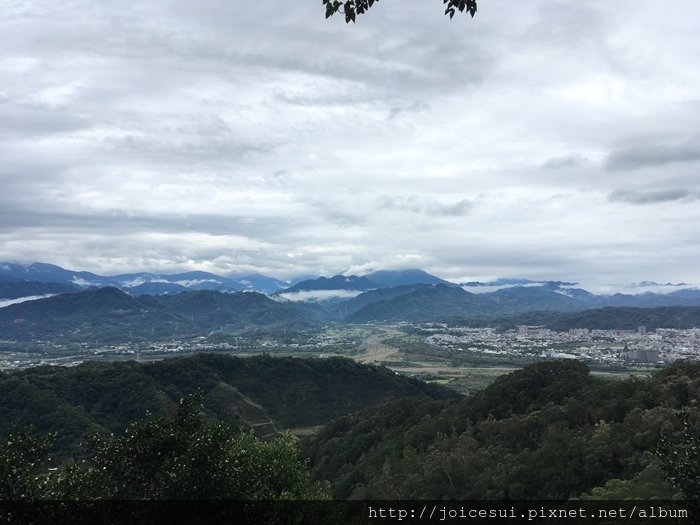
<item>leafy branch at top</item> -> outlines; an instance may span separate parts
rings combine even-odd
[[[328,18],[338,13],[345,15],[345,22],[348,23],[352,21],[354,23],[357,15],[362,15],[380,0],[349,0],[342,2],[339,0],[322,0],[326,10],[325,17]],[[458,10],[461,13],[467,12],[473,18],[477,10],[477,0],[442,0],[446,6],[445,13],[451,20]]]

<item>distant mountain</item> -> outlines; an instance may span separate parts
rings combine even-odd
[[[700,328],[700,306],[674,307],[640,308],[632,307],[610,307],[591,309],[575,312],[528,312],[517,315],[501,317],[496,319],[471,322],[468,318],[465,322],[474,326],[495,326],[505,328],[511,328],[520,325],[542,326],[557,331],[566,331],[571,329],[580,328],[607,330],[635,330],[638,326],[642,325],[651,330],[659,328],[672,328],[681,329]]]
[[[167,282],[146,282],[136,286],[125,288],[128,293],[132,295],[160,295],[175,294],[186,291],[188,289],[181,285]]]
[[[69,283],[81,286],[96,286],[101,287],[108,286],[113,283],[109,278],[101,276],[88,272],[67,270],[55,265],[37,262],[26,265],[14,263],[0,263],[0,277],[16,279],[20,281],[27,281]]]
[[[431,288],[433,285],[423,284],[415,284],[413,285],[407,285],[388,288],[380,288],[364,292],[354,297],[343,300],[330,305],[327,309],[336,319],[344,319],[367,305],[378,302],[391,300],[417,290]]]
[[[190,290],[215,290],[224,292],[239,291],[247,288],[239,282],[211,273],[200,271],[193,271],[175,274],[154,274],[148,273],[124,274],[111,277],[112,282],[118,287],[133,294],[150,293],[175,293],[179,286],[179,291]],[[150,290],[145,292],[141,290]]]
[[[649,292],[636,295],[623,294],[619,293],[608,296],[596,296],[593,302],[598,306],[625,307],[643,307],[648,308],[668,306],[687,306],[700,305],[700,294],[695,293],[691,290],[680,290],[667,294],[661,294]]]
[[[336,321],[352,315],[375,302],[397,300],[410,292],[417,292],[419,287],[448,286],[479,295],[479,299],[470,299],[469,304],[460,304],[465,298],[458,293],[444,304],[436,304],[444,299],[438,292],[425,292],[424,313],[419,313],[412,299],[402,307],[399,303],[378,305],[365,312],[369,319],[414,320],[418,318],[426,319],[431,315],[480,315],[484,312],[506,315],[534,311],[560,311],[564,312],[606,307],[631,307],[700,306],[700,289],[682,283],[659,285],[650,281],[637,284],[636,292],[641,285],[662,287],[635,294],[619,293],[608,295],[595,295],[568,281],[537,281],[519,278],[504,278],[485,282],[475,281],[456,285],[419,269],[395,270],[379,270],[363,276],[343,275],[284,281],[257,273],[225,277],[208,272],[196,271],[169,274],[144,272],[107,276],[87,272],[68,270],[55,265],[43,263],[21,264],[0,262],[0,299],[5,299],[4,305],[21,298],[69,292],[81,289],[115,287],[134,296],[154,295],[174,295],[183,292],[211,290],[222,292],[258,291],[296,302],[322,305]],[[309,312],[313,322],[317,322],[317,312]]]
[[[533,283],[537,283],[537,281],[533,281],[529,279],[517,278],[501,278],[491,281],[472,281],[461,283],[460,282],[460,286],[473,287],[481,287],[504,286],[516,286],[527,285]]]
[[[126,342],[132,340],[146,340],[182,336],[206,335],[213,332],[229,331],[258,326],[306,327],[325,322],[327,316],[317,305],[275,301],[261,294],[253,292],[224,293],[213,291],[182,292],[176,295],[142,296],[135,297],[115,288],[104,288],[56,296],[8,306],[0,309],[0,339],[27,340],[44,339],[70,341]]]
[[[472,294],[458,287],[419,285],[379,289],[367,292],[333,305],[328,311],[333,315],[354,323],[370,322],[423,321],[445,320],[451,318],[482,318],[511,315],[528,312],[573,312],[608,306],[623,307],[700,306],[700,294],[690,290],[679,291],[672,295],[655,294],[598,296],[579,288],[572,288],[566,283],[552,281],[538,286],[526,285],[505,287],[489,293]]]
[[[472,294],[459,287],[440,285],[416,288],[393,298],[369,303],[345,318],[346,321],[354,323],[398,321],[422,322],[457,316],[487,315],[495,312],[496,308],[492,302],[480,295]]]
[[[365,277],[337,275],[329,278],[325,277],[320,277],[316,279],[302,281],[284,290],[284,293],[291,293],[305,291],[336,290],[348,290],[363,291],[380,287],[375,282]]]
[[[324,311],[316,304],[275,301],[262,294],[255,292],[221,293],[215,291],[203,290],[202,291],[181,293],[173,296],[162,296],[154,297],[150,300],[171,312],[187,317],[201,327],[205,326],[214,329],[224,326],[241,327],[248,325],[257,326],[288,325],[308,326],[325,322],[327,317]]]
[[[586,307],[585,302],[567,295],[550,290],[543,287],[536,287],[516,286],[502,289],[489,294],[484,294],[484,296],[492,301],[498,306],[500,310],[508,313],[523,311],[544,310],[569,311],[582,309]]]
[[[56,265],[41,263],[34,263],[26,265],[14,263],[0,263],[0,282],[25,281],[68,284],[82,288],[95,287],[99,288],[108,287],[114,287],[127,291],[132,295],[174,293],[186,290],[200,290],[205,289],[232,292],[247,289],[249,285],[208,272],[196,271],[172,274],[138,273],[103,276],[88,272],[68,270]]]
[[[679,298],[688,300],[697,301],[700,306],[700,289],[694,288],[687,288],[689,289],[684,289],[669,293],[668,295],[675,298]]]
[[[60,283],[28,281],[10,281],[8,282],[0,282],[0,299],[12,299],[24,297],[51,294],[73,293],[80,290],[78,286]]]
[[[269,293],[274,293],[287,288],[291,285],[289,282],[281,280],[257,273],[248,274],[236,277],[230,277],[250,290],[259,291]]]
[[[423,284],[434,285],[438,284],[453,285],[455,284],[439,278],[424,271],[419,269],[408,269],[404,270],[385,270],[375,271],[363,276],[375,283],[380,287],[386,288],[407,285]]]

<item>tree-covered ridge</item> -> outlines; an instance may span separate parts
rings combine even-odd
[[[118,433],[131,422],[141,419],[148,413],[159,415],[167,413],[185,395],[201,389],[206,413],[213,420],[252,428],[261,436],[272,435],[285,428],[321,425],[337,417],[393,399],[406,398],[442,399],[456,396],[447,389],[397,375],[385,368],[360,365],[343,358],[317,359],[273,358],[262,356],[245,358],[208,354],[171,359],[149,363],[125,362],[92,362],[73,367],[39,367],[13,373],[0,373],[0,439],[31,423],[40,433],[57,432],[57,450],[65,455],[79,445],[85,433]]]
[[[32,414],[39,424],[61,420],[57,441],[86,422],[94,426],[72,451],[76,460],[47,461],[52,436],[40,429],[38,436],[15,431],[0,441],[0,488],[3,497],[15,499],[50,498],[182,499],[193,498],[295,498],[326,497],[325,483],[331,483],[333,498],[392,499],[604,499],[697,497],[700,476],[697,459],[700,448],[700,364],[677,363],[649,378],[612,381],[592,377],[584,364],[574,361],[546,361],[502,377],[473,397],[461,398],[397,376],[381,368],[356,365],[344,360],[242,359],[207,355],[148,364],[92,365],[66,369],[36,369],[0,377],[0,384],[20,388],[3,402],[3,425],[13,418],[15,428],[23,429],[16,415],[56,404],[54,412]],[[235,395],[277,414],[277,421],[319,421],[332,413],[341,414],[305,444],[301,457],[294,440],[270,436],[263,442],[236,422],[237,412],[221,383],[233,377],[240,378]],[[382,391],[397,399],[352,413],[337,396],[352,397],[362,405]],[[192,397],[177,409],[173,396],[181,389],[201,389],[203,408]],[[135,420],[107,438],[107,426],[131,417]],[[316,395],[300,395],[310,384],[323,385]],[[46,397],[21,405],[21,395],[27,393]],[[311,478],[299,459],[310,457]],[[99,425],[98,414],[114,416]],[[143,418],[150,406],[161,411]],[[58,468],[48,474],[48,465]]]
[[[0,499],[32,501],[39,499],[66,500],[231,500],[326,499],[327,493],[326,484],[312,482],[307,469],[301,460],[296,441],[288,436],[266,441],[259,440],[251,433],[223,423],[208,423],[200,410],[201,396],[195,395],[183,398],[174,414],[168,417],[153,416],[130,424],[119,436],[106,438],[96,435],[88,437],[90,452],[88,459],[67,462],[50,471],[46,470],[52,435],[36,438],[30,431],[12,435],[0,447]]]
[[[262,294],[251,292],[223,293],[207,290],[181,293],[176,295],[144,296],[135,297],[115,288],[104,288],[60,295],[40,300],[11,305],[0,309],[0,338],[23,341],[41,339],[46,340],[106,342],[111,343],[199,335],[220,331],[227,332],[252,326],[283,327],[295,328],[315,326],[326,320],[326,315],[317,305],[304,303],[277,302]]]
[[[314,478],[331,481],[335,498],[484,499],[653,498],[678,498],[693,487],[678,476],[669,475],[666,463],[671,454],[698,457],[682,443],[684,434],[699,436],[700,364],[675,364],[647,380],[608,381],[594,378],[580,362],[548,362],[536,364],[503,377],[473,397],[457,401],[395,402],[341,418],[326,426],[307,446],[306,452],[312,459]],[[690,427],[683,427],[676,414],[689,413]],[[671,444],[665,453],[658,448],[662,439]]]
[[[451,322],[473,326],[486,326],[506,328],[511,328],[521,325],[539,325],[557,331],[566,331],[571,329],[580,328],[607,330],[635,330],[638,326],[643,325],[648,329],[653,330],[661,328],[690,329],[700,327],[700,306],[670,306],[668,307],[642,308],[638,307],[612,307],[598,308],[575,312],[547,312],[543,311],[523,313],[518,315],[501,317],[494,319],[452,319]]]

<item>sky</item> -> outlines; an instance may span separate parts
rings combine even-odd
[[[98,273],[201,270],[222,274],[258,272],[281,278],[303,275],[360,274],[379,269],[421,268],[454,282],[512,277],[566,280],[601,286],[642,281],[700,283],[700,3],[681,0],[663,6],[647,0],[534,0],[527,2],[480,0],[477,16],[445,17],[439,0],[380,0],[353,25],[337,17],[326,20],[319,0],[214,0],[153,2],[0,0],[0,261],[41,261]]]

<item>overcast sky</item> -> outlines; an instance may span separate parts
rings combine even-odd
[[[664,5],[646,0],[527,1],[480,0],[476,17],[457,16],[450,22],[439,0],[382,0],[349,27],[338,17],[326,21],[320,0],[67,1],[0,0],[0,261],[42,261],[102,273],[199,269],[221,273],[257,271],[279,277],[306,274],[363,273],[374,269],[419,267],[450,280],[518,277],[560,279],[600,285],[647,280],[700,283],[700,6],[696,0],[678,0]]]

